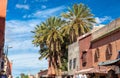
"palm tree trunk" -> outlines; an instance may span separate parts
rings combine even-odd
[[[62,66],[61,59],[60,55],[58,55],[58,59],[59,69],[59,75],[60,77],[62,72],[61,68]]]
[[[58,75],[58,69],[55,58],[53,56],[52,61],[52,62],[54,66],[55,75]]]

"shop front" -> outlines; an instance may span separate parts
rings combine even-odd
[[[102,66],[106,66],[109,70],[107,74],[107,78],[120,78],[120,58],[119,58],[115,60],[104,61],[106,62],[101,62],[97,65]]]
[[[79,71],[76,71],[76,78],[106,78],[106,76],[108,71],[107,71],[106,67],[102,66],[98,66],[100,67],[96,67],[85,69],[83,69]]]

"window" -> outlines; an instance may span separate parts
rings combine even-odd
[[[4,60],[2,60],[1,65],[1,69],[4,69]]]
[[[112,54],[112,45],[110,44],[108,44],[106,51],[106,60],[109,60],[111,58]]]
[[[120,51],[118,51],[118,60],[120,57]]]
[[[71,71],[72,67],[72,60],[70,60],[69,63],[69,68]]]
[[[94,61],[97,62],[98,62],[99,57],[100,57],[99,53],[99,49],[97,48],[94,55]]]
[[[82,54],[82,66],[85,67],[87,62],[86,63],[86,59],[87,51],[83,51]]]
[[[73,61],[73,69],[77,68],[76,67],[76,58],[74,58]]]

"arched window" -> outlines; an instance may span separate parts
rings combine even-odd
[[[112,54],[112,45],[110,44],[108,44],[106,50],[106,60],[109,60],[111,58]]]
[[[98,60],[100,56],[100,55],[98,47],[95,51],[94,58],[94,62],[98,62]]]

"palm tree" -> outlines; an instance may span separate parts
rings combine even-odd
[[[62,13],[62,17],[63,17],[68,21],[67,25],[62,28],[64,34],[68,34],[70,38],[69,37],[70,41],[71,42],[72,42],[76,41],[77,37],[81,36],[79,35],[84,35],[82,34],[89,32],[92,27],[93,23],[95,23],[95,19],[93,18],[93,14],[91,13],[89,8],[83,4],[81,3],[79,4],[74,4],[72,8],[68,8],[68,12],[64,13]]]
[[[44,22],[43,22],[38,26],[36,26],[34,31],[32,32],[35,34],[34,37],[33,44],[37,45],[35,46],[40,46],[41,50],[40,48],[40,55],[41,53],[40,59],[45,58],[49,59],[49,65],[53,65],[55,69],[56,73],[56,75],[59,75],[61,71],[59,68],[61,68],[62,64],[61,63],[61,54],[62,56],[61,51],[61,45],[64,41],[63,39],[63,35],[61,33],[61,28],[65,23],[65,21],[60,19],[61,18],[55,17],[51,17],[49,18]]]

